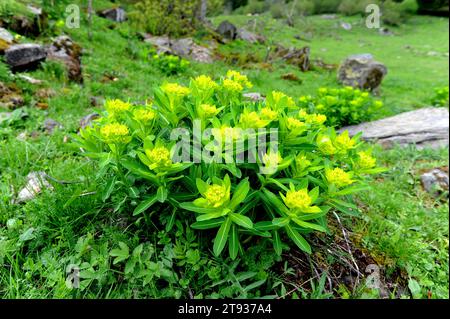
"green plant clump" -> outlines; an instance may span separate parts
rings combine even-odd
[[[365,175],[381,172],[369,148],[357,136],[350,138],[347,131],[339,135],[333,129],[322,125],[327,120],[324,115],[307,113],[296,105],[292,98],[280,92],[271,92],[265,102],[245,102],[242,91],[252,86],[246,76],[234,71],[230,71],[218,82],[205,75],[192,79],[188,87],[173,83],[167,83],[154,90],[153,105],[135,105],[119,100],[107,100],[105,115],[75,137],[77,146],[83,149],[86,155],[98,161],[100,173],[105,178],[103,200],[109,200],[114,208],[127,214],[129,208],[134,206],[133,216],[144,215],[149,223],[158,223],[168,231],[178,222],[188,223],[191,229],[205,232],[203,247],[208,246],[213,238],[212,251],[218,257],[228,244],[229,256],[233,259],[244,252],[257,237],[270,242],[278,256],[290,246],[288,239],[305,252],[311,253],[311,248],[305,236],[313,231],[328,232],[326,214],[332,209],[352,215],[357,214],[357,208],[349,195],[368,189],[364,181]]]
[[[175,75],[186,71],[190,65],[189,61],[183,58],[176,56],[168,54],[158,54],[155,49],[145,50],[145,57],[150,60],[150,62],[166,75]]]
[[[436,88],[434,97],[432,99],[432,104],[435,106],[449,106],[449,86],[441,88]]]
[[[320,88],[318,91],[317,96],[301,96],[299,102],[301,107],[326,115],[327,119],[326,124],[335,127],[343,127],[349,125],[357,124],[362,122],[371,120],[383,106],[382,102],[371,97],[369,93],[348,86],[341,89],[336,89]]]

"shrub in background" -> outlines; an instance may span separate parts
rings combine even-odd
[[[305,237],[309,232],[327,232],[327,214],[330,209],[353,215],[357,212],[357,207],[352,203],[351,194],[365,190],[364,175],[383,171],[378,168],[369,148],[356,137],[350,138],[347,131],[339,135],[331,128],[324,126],[325,116],[300,110],[293,99],[280,92],[272,92],[264,102],[246,102],[241,93],[251,85],[246,76],[230,70],[218,83],[206,75],[191,80],[189,87],[170,82],[154,90],[153,105],[135,105],[119,100],[107,101],[105,115],[75,137],[77,146],[99,163],[99,175],[106,179],[102,197],[117,211],[136,216],[144,215],[146,221],[170,232],[176,223],[189,224],[189,228],[203,233],[199,248],[206,252],[209,246],[218,257],[228,245],[229,256],[233,259],[244,253],[255,240],[269,242],[278,256],[292,243],[309,254],[311,248]],[[216,161],[175,161],[180,152],[191,150],[194,143],[200,144],[208,155],[213,151]],[[278,140],[269,142],[267,150],[254,150],[250,138],[268,137],[269,129],[278,129]],[[196,120],[200,120],[201,130],[210,129],[216,141],[211,142],[211,135],[203,135],[197,140],[191,140]],[[226,160],[231,153],[222,152],[230,148],[234,159],[240,154],[256,160],[239,162]],[[188,142],[181,146],[169,136],[178,128],[178,138],[188,137]],[[194,149],[193,157],[200,156]],[[275,144],[279,146],[277,151],[272,148]]]
[[[432,99],[432,105],[437,106],[449,106],[449,86],[441,88],[436,88],[434,97]]]
[[[316,97],[308,96],[304,96],[299,99],[300,106],[314,112],[318,112],[326,115],[327,119],[326,124],[335,127],[341,127],[349,125],[357,124],[362,122],[371,120],[379,109],[384,105],[381,101],[373,99],[369,93],[348,86],[341,89],[336,89],[320,88]]]
[[[183,58],[176,56],[168,54],[157,54],[157,51],[153,48],[144,51],[143,54],[144,59],[147,59],[162,72],[167,75],[173,75],[185,72],[190,65],[189,61]]]
[[[130,12],[130,18],[134,24],[152,34],[157,35],[167,34],[177,36],[190,33],[195,28],[197,21],[196,11],[198,8],[198,0],[139,0],[134,6],[132,12]]]

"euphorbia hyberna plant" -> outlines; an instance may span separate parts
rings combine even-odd
[[[148,214],[150,210],[160,212],[160,220],[169,232],[177,220],[187,221],[193,229],[208,231],[213,235],[213,252],[218,257],[228,244],[229,256],[234,259],[245,250],[244,245],[255,236],[272,242],[275,252],[280,256],[288,238],[302,250],[310,253],[312,249],[305,238],[312,231],[327,232],[326,216],[330,209],[352,215],[357,214],[357,208],[350,198],[352,194],[366,189],[363,176],[382,172],[382,168],[377,167],[370,148],[356,136],[352,137],[346,132],[338,134],[334,129],[325,126],[326,116],[312,113],[298,107],[292,98],[278,91],[271,92],[264,101],[250,101],[243,98],[243,91],[252,85],[246,76],[234,71],[230,71],[217,82],[208,76],[202,75],[191,80],[189,86],[172,83],[166,83],[154,90],[154,97],[144,105],[136,105],[120,100],[107,100],[105,114],[74,138],[85,154],[99,161],[99,174],[104,180],[103,201],[112,200],[112,194],[122,194],[119,200],[115,197],[117,211],[127,212],[132,207],[133,215]],[[267,139],[274,131],[276,139]],[[181,151],[189,156],[179,157]],[[219,229],[214,234],[211,229]]]

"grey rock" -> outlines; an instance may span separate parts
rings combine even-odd
[[[238,31],[235,25],[234,25],[228,21],[223,21],[218,27],[216,30],[216,32],[225,38],[232,40],[236,39],[238,32]]]
[[[63,127],[62,124],[52,119],[46,119],[44,122],[44,130],[49,134],[53,134],[53,133],[56,129],[60,129]]]
[[[262,36],[251,32],[245,29],[241,28],[237,30],[236,40],[237,39],[239,39],[253,44],[257,43],[261,43],[261,44],[265,42],[265,38]]]
[[[99,13],[100,16],[115,22],[123,22],[127,20],[127,14],[125,10],[123,8],[117,7],[118,8],[113,8],[104,10],[100,12]]]
[[[80,125],[80,129],[84,129],[89,126],[90,126],[93,121],[99,118],[100,118],[100,114],[96,113],[91,113],[81,119],[79,125]]]
[[[8,65],[13,69],[29,69],[34,68],[41,62],[45,60],[47,55],[45,50],[43,46],[36,44],[26,43],[28,44],[19,44],[10,46],[5,52],[5,60]]]
[[[17,77],[31,84],[35,85],[39,85],[43,84],[43,81],[38,79],[33,78],[24,74],[18,74]]]
[[[193,60],[197,62],[204,63],[213,63],[213,54],[212,50],[206,47],[197,44],[190,38],[170,39],[166,36],[155,37],[151,36],[146,36],[145,42],[153,44],[156,48],[158,54],[170,54]]]
[[[262,96],[261,93],[256,92],[252,92],[250,93],[244,93],[243,96],[246,99],[255,102],[264,101],[265,99],[266,98]]]
[[[27,175],[27,183],[25,187],[19,192],[15,203],[22,203],[33,199],[40,193],[46,189],[54,190],[53,186],[48,182],[47,178],[48,178],[46,173],[41,171],[37,172],[32,172]]]
[[[338,81],[342,84],[362,89],[373,91],[379,87],[383,79],[387,74],[387,67],[383,64],[374,60],[372,54],[361,54],[357,55],[353,55],[347,58],[341,65],[338,71]]]
[[[304,72],[308,71],[311,67],[310,56],[310,47],[306,46],[302,48],[296,48],[292,47],[286,50],[287,49],[282,49],[279,53],[279,54],[283,60],[292,65],[298,66],[300,70]]]
[[[63,35],[56,38],[53,42],[47,49],[47,59],[52,60],[60,61],[64,63],[68,71],[69,80],[79,83],[83,83],[82,71],[81,60],[82,51],[81,47],[77,44],[69,37],[65,35]]]
[[[423,186],[426,191],[433,195],[438,196],[444,191],[449,192],[449,180],[448,167],[447,171],[437,168],[432,170],[421,175],[421,181]]]
[[[436,148],[448,146],[449,142],[449,111],[445,108],[437,108],[429,107],[399,114],[395,116],[375,121],[342,128],[340,131],[348,130],[350,135],[353,136],[362,131],[362,139],[372,141],[376,141],[386,148],[390,148],[397,144],[401,146],[406,146],[410,144],[415,144],[418,149],[427,148]]]
[[[5,42],[10,44],[14,41],[14,37],[9,31],[5,29],[0,27],[0,40],[6,41]]]
[[[349,31],[352,29],[352,25],[349,23],[345,22],[341,22],[340,25],[344,30]]]

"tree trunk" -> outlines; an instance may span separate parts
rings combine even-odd
[[[200,22],[204,22],[206,18],[207,10],[207,0],[200,0],[200,3],[198,11],[198,15],[197,15]]]

